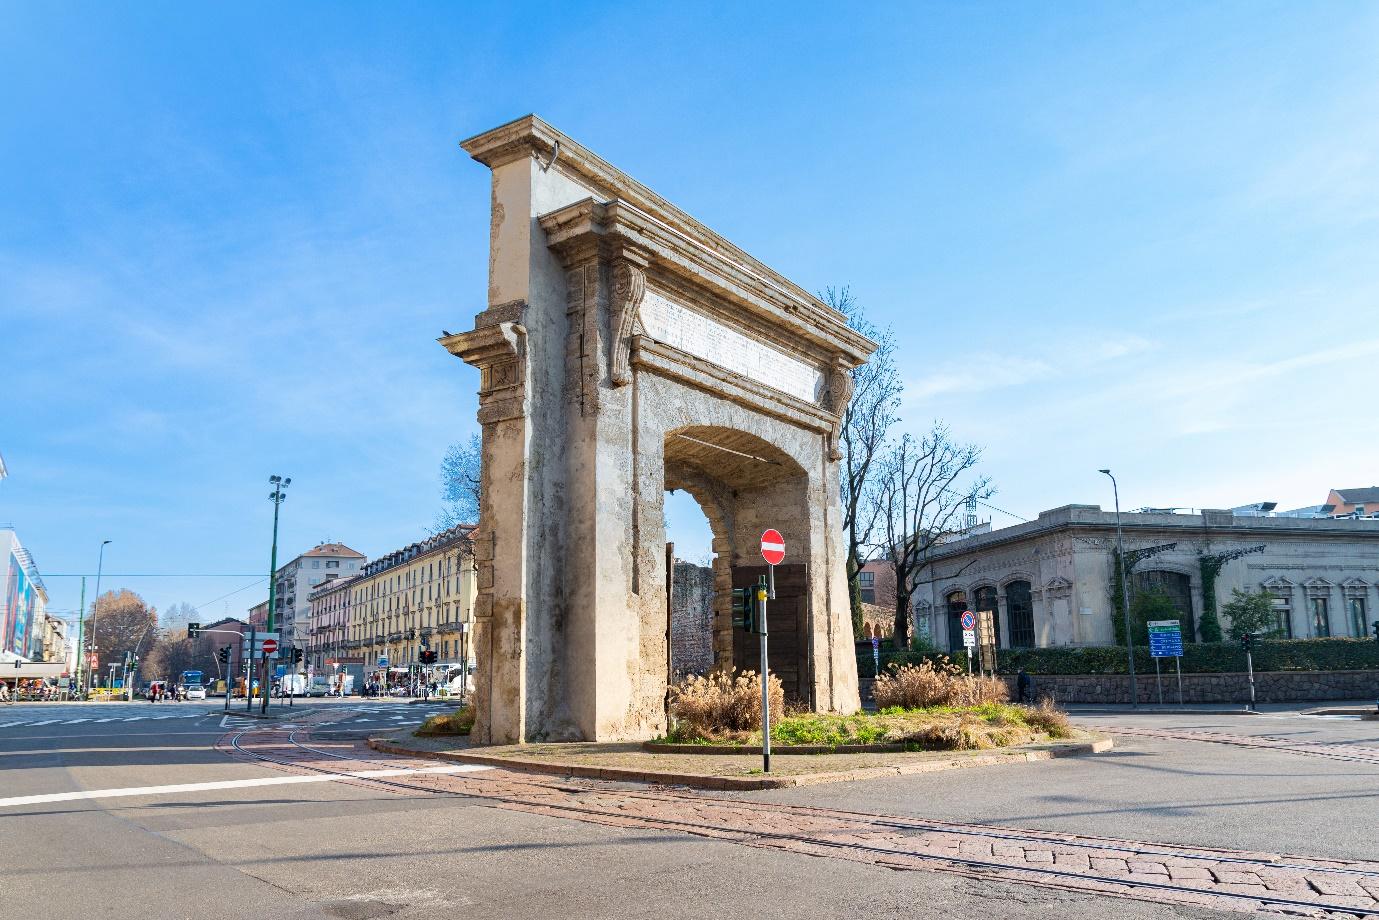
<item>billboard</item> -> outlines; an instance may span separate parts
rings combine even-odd
[[[29,657],[30,636],[34,609],[34,590],[19,559],[11,552],[8,559],[8,572],[4,602],[4,616],[0,623],[0,651],[10,652],[23,657]]]

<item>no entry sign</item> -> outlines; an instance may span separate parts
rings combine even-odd
[[[278,641],[270,638],[262,641],[261,645],[262,651],[266,654],[271,654],[277,651],[278,647]]]
[[[769,565],[779,565],[785,557],[785,548],[783,536],[777,531],[769,528],[761,537],[761,555]]]

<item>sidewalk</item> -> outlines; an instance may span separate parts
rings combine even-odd
[[[1340,714],[1360,715],[1376,712],[1376,700],[1354,700],[1350,701],[1311,701],[1280,703],[1258,703],[1254,712],[1247,711],[1244,703],[1191,703],[1180,705],[1167,703],[1163,704],[1142,702],[1137,709],[1127,704],[1064,704],[1063,708],[1071,715],[1094,714],[1201,714],[1224,715],[1293,714],[1305,715]]]

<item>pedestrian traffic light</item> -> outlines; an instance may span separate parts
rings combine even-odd
[[[1252,633],[1245,632],[1240,637],[1240,641],[1241,647],[1247,652],[1251,652],[1255,638]]]
[[[187,627],[187,637],[190,639],[194,639],[198,638],[201,632],[201,624],[196,622],[188,622]]]
[[[739,588],[732,591],[732,608],[733,626],[748,632],[755,632],[755,603],[752,589]]]
[[[437,654],[433,649],[425,648],[420,651],[418,658],[419,662],[424,665],[430,665],[436,663],[437,659]]]
[[[228,665],[230,658],[230,646],[223,646],[218,650],[217,655],[220,662],[225,665]]]

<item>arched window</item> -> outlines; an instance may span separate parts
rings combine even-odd
[[[1172,603],[1182,624],[1182,630],[1185,641],[1196,641],[1195,623],[1192,606],[1189,576],[1179,573],[1161,570],[1152,570],[1132,575],[1131,579],[1135,592],[1159,591],[1166,595]]]
[[[974,610],[979,613],[983,611],[990,611],[993,633],[996,646],[1001,648],[998,601],[996,588],[992,586],[982,586],[975,591],[975,601]]]
[[[957,651],[963,648],[962,635],[961,615],[967,609],[967,601],[965,591],[957,590],[949,593],[946,597],[946,608],[948,624],[948,638],[950,651]]]
[[[1034,647],[1036,643],[1034,626],[1031,587],[1030,582],[1021,580],[1009,583],[1005,589],[1007,601],[1008,624],[1010,644],[1014,648]]]

